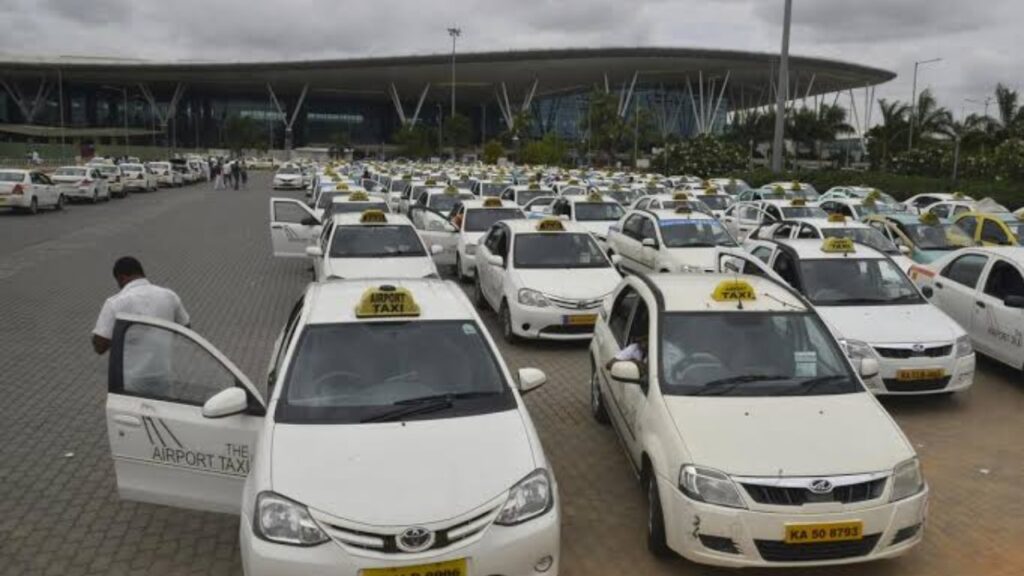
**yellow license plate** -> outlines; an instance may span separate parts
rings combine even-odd
[[[812,524],[785,524],[785,543],[793,544],[862,540],[863,536],[863,521],[849,521],[843,522]]]
[[[903,369],[897,371],[897,380],[906,382],[907,381],[913,381],[937,379],[941,378],[945,376],[945,371],[942,369]]]
[[[366,569],[361,571],[361,576],[468,576],[467,562],[465,558],[455,560],[437,563],[410,566],[389,568],[380,568]]]
[[[563,319],[565,325],[595,325],[597,317],[595,313],[590,315],[583,315],[565,316]]]

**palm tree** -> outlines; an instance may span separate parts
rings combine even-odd
[[[891,151],[899,151],[901,143],[906,143],[910,108],[908,104],[898,101],[889,101],[881,98],[878,102],[881,114],[882,122],[869,130],[867,134],[869,141],[869,151],[872,157],[883,169],[887,166]]]
[[[952,115],[948,109],[939,106],[930,89],[925,89],[919,96],[916,108],[913,112],[914,116],[914,127],[915,133],[920,135],[922,140],[928,139],[929,137],[946,133],[947,127],[953,120]]]
[[[1019,94],[1000,83],[995,90],[995,99],[999,117],[992,120],[993,130],[999,140],[1014,137],[1024,137],[1024,106],[1019,104]]]

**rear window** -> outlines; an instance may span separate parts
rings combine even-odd
[[[17,172],[0,172],[0,182],[21,182],[25,179],[23,173]]]
[[[55,171],[54,176],[74,176],[83,177],[87,175],[87,170],[83,168],[60,168]]]

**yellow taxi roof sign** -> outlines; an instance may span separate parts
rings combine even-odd
[[[483,207],[487,208],[502,207],[503,205],[502,201],[496,197],[487,197],[483,203]]]
[[[343,183],[336,186],[336,189],[340,191],[345,191],[349,190],[349,188],[348,184]]]
[[[540,190],[541,188],[539,184],[535,182],[529,184],[528,189],[531,190]]]
[[[369,201],[369,197],[367,193],[362,191],[356,191],[349,194],[349,199],[353,201]]]
[[[386,214],[381,210],[367,210],[363,212],[360,218],[360,223],[367,224],[383,224],[387,223]]]
[[[451,186],[447,186],[444,191],[444,194],[450,196],[457,195],[459,191],[457,187]]]
[[[690,197],[688,193],[684,192],[676,192],[675,194],[674,192],[672,199],[677,201],[684,200],[688,200]]]
[[[715,195],[718,193],[718,189],[715,186],[711,185],[704,189],[704,193],[707,195]]]
[[[791,202],[791,206],[799,207],[802,206],[806,206],[807,202],[806,199],[800,198],[796,198],[798,199],[793,199]]]
[[[571,179],[570,181],[569,179],[568,185],[579,185],[580,183],[578,179]]]
[[[432,178],[426,180],[424,184],[427,186],[433,186],[437,184],[437,180]]]
[[[387,285],[368,288],[361,297],[355,313],[356,318],[379,318],[416,317],[420,316],[420,309],[409,289]]]
[[[587,202],[603,202],[603,196],[599,192],[595,191],[591,191],[587,196]]]
[[[837,212],[829,214],[828,218],[828,222],[835,223],[846,223],[846,217],[842,214]]]
[[[852,239],[848,238],[832,237],[824,240],[821,250],[825,253],[839,253],[846,254],[855,252],[855,245]]]
[[[752,301],[756,300],[756,293],[754,289],[748,282],[741,280],[727,280],[719,283],[712,294],[712,299],[718,302],[733,302]]]
[[[931,226],[935,226],[940,224],[940,219],[935,213],[929,212],[923,214],[919,217],[919,221],[923,224]]]
[[[539,232],[562,232],[565,230],[561,220],[554,218],[544,218],[537,223],[536,230]]]

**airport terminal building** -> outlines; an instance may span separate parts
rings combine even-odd
[[[607,48],[540,50],[455,54],[436,55],[280,62],[158,62],[142,60],[0,56],[0,142],[57,143],[61,141],[111,143],[129,138],[132,143],[200,149],[224,147],[224,127],[232,116],[255,119],[269,148],[327,145],[343,132],[353,145],[372,146],[387,144],[404,125],[436,126],[450,116],[453,87],[458,112],[472,119],[475,142],[483,142],[507,130],[519,114],[529,114],[534,135],[552,132],[569,139],[583,138],[587,132],[589,97],[596,91],[606,91],[617,100],[619,114],[628,119],[640,108],[646,110],[663,136],[672,134],[686,137],[721,130],[730,111],[770,105],[775,102],[779,55],[733,51],[678,48]],[[789,99],[855,102],[854,91],[864,91],[895,78],[893,72],[851,63],[795,56],[790,59]]]

